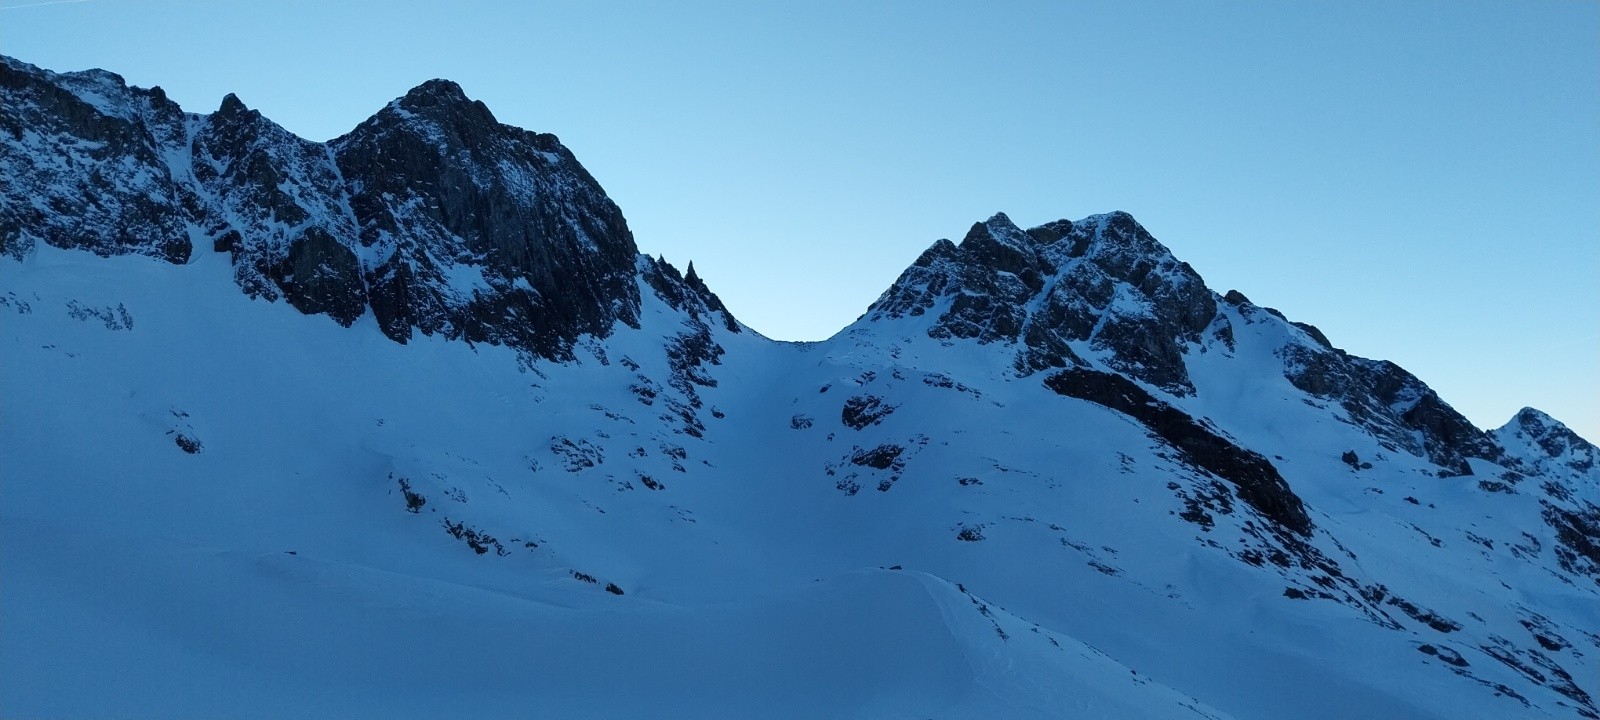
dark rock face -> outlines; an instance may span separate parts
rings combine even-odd
[[[656,297],[683,316],[682,331],[668,339],[666,347],[670,373],[666,383],[681,394],[685,401],[665,400],[675,419],[682,422],[684,433],[697,437],[703,436],[704,424],[698,413],[704,405],[697,388],[718,386],[709,368],[720,363],[725,350],[715,339],[715,330],[720,326],[732,332],[740,332],[739,324],[698,276],[691,262],[685,275],[663,259],[641,256],[638,260],[639,276]],[[650,380],[640,375],[640,387],[646,387]],[[712,417],[719,417],[714,409]]]
[[[696,273],[692,261],[687,268],[687,272],[682,274],[663,258],[653,259],[644,256],[638,263],[640,276],[668,306],[688,316],[697,323],[709,325],[720,325],[731,332],[740,332],[740,326],[720,300]]]
[[[305,314],[326,314],[348,328],[365,310],[365,295],[358,260],[354,253],[321,228],[311,227],[291,245],[283,268],[276,275],[277,281],[290,303]]]
[[[1390,448],[1425,457],[1453,475],[1472,474],[1467,458],[1479,458],[1499,462],[1502,452],[1489,436],[1444,402],[1434,391],[1395,363],[1355,357],[1319,343],[1287,344],[1281,351],[1285,364],[1285,377],[1296,387],[1311,395],[1337,402],[1353,420]]]
[[[1090,368],[1117,374],[1181,398],[1197,393],[1184,357],[1192,351],[1236,351],[1239,324],[1280,323],[1289,340],[1276,350],[1285,363],[1285,377],[1302,392],[1337,403],[1353,421],[1391,449],[1425,457],[1449,474],[1471,474],[1469,457],[1499,462],[1505,459],[1496,440],[1474,426],[1413,375],[1393,363],[1354,357],[1338,349],[1313,325],[1291,321],[1274,309],[1257,306],[1237,290],[1218,297],[1191,267],[1177,259],[1128,214],[1110,213],[1075,222],[1061,220],[1023,231],[1002,213],[972,227],[959,244],[938,240],[870,307],[865,320],[878,321],[933,316],[926,333],[935,339],[1016,345],[1015,370],[1022,375],[1054,369]]]
[[[1505,458],[1495,441],[1447,404],[1432,389],[1395,363],[1359,358],[1334,347],[1314,325],[1288,321],[1280,311],[1252,304],[1243,294],[1231,290],[1223,299],[1245,324],[1276,323],[1289,330],[1289,340],[1275,351],[1284,363],[1284,376],[1292,385],[1311,396],[1339,404],[1351,422],[1367,431],[1387,448],[1423,457],[1444,469],[1444,474],[1472,475],[1468,457],[1500,462]]]
[[[845,403],[841,411],[841,423],[855,430],[861,430],[870,425],[876,425],[895,411],[896,406],[887,403],[881,398],[870,395],[862,395],[849,398]]]
[[[187,262],[193,250],[186,224],[191,198],[175,183],[164,154],[185,136],[185,115],[157,89],[128,88],[119,76],[103,71],[54,74],[9,58],[0,59],[0,191],[0,252],[21,258],[40,241],[57,247],[86,249],[101,255],[142,254],[181,264]]]
[[[370,309],[386,336],[404,343],[416,332],[510,346],[550,360],[569,359],[574,342],[582,335],[606,336],[618,322],[637,328],[640,304],[636,245],[620,211],[557,138],[500,124],[482,103],[469,100],[454,82],[425,82],[341,138],[322,144],[295,137],[229,94],[211,115],[185,114],[158,89],[129,88],[120,77],[101,71],[58,74],[3,58],[0,71],[0,252],[24,258],[40,241],[58,247],[87,249],[103,255],[136,253],[186,263],[196,242],[231,255],[236,281],[247,294],[350,324]],[[738,332],[738,324],[691,269],[686,278],[672,272],[671,305],[715,317],[715,324]]]
[[[1082,368],[1073,368],[1052,373],[1045,378],[1045,385],[1059,394],[1093,402],[1130,416],[1178,450],[1187,462],[1233,484],[1239,498],[1279,525],[1300,535],[1309,535],[1312,525],[1300,499],[1271,463],[1258,453],[1245,449],[1176,408],[1157,399],[1138,385],[1119,375]]]
[[[1088,365],[1082,354],[1098,355],[1107,367],[1181,396],[1195,392],[1183,359],[1187,345],[1198,342],[1216,315],[1216,300],[1193,269],[1177,260],[1128,214],[1112,213],[1074,222],[1062,220],[1024,231],[1001,213],[971,228],[959,246],[943,240],[933,245],[869,310],[869,318],[915,317],[944,308],[928,332],[932,338],[1017,343],[1016,370],[1024,374],[1046,369]]]
[[[1587,577],[1600,586],[1600,506],[1581,500],[1568,503],[1559,503],[1546,500],[1541,502],[1543,519],[1556,533],[1558,545],[1554,550],[1559,564],[1567,572]]]
[[[887,470],[895,466],[904,450],[903,446],[884,444],[871,449],[858,449],[851,455],[849,462],[855,465],[881,470]]]
[[[1592,501],[1594,488],[1600,487],[1600,467],[1596,461],[1600,450],[1559,422],[1538,410],[1524,407],[1510,422],[1488,435],[1504,450],[1504,463],[1524,473],[1545,478],[1538,488],[1542,520],[1554,533],[1555,545],[1552,549],[1562,570],[1600,584],[1600,507]]]
[[[1425,654],[1436,656],[1442,661],[1456,667],[1466,667],[1471,664],[1466,660],[1457,652],[1447,647],[1442,646],[1438,647],[1428,644],[1422,644],[1416,649]]]
[[[1588,477],[1595,478],[1600,467],[1600,450],[1555,419],[1533,408],[1524,408],[1506,425],[1490,433],[1491,438],[1503,447],[1529,471],[1542,473],[1554,471],[1576,478]]]
[[[357,257],[341,239],[354,237],[356,224],[344,201],[344,185],[324,146],[298,138],[246,106],[231,93],[216,112],[196,122],[190,157],[198,211],[193,219],[213,240],[214,247],[232,254],[236,282],[250,295],[276,301],[281,296],[303,312],[327,314],[347,326],[364,312],[368,300]]]
[[[390,337],[404,343],[413,330],[527,348],[544,357],[565,358],[579,334],[606,335],[616,321],[637,326],[636,247],[620,211],[557,138],[500,124],[482,103],[469,100],[454,83],[435,79],[416,88],[328,146],[349,189],[349,204],[359,224],[359,247],[374,259],[367,275],[379,324]]]
[[[1374,397],[1385,407],[1396,410],[1403,426],[1418,432],[1422,438],[1424,453],[1437,464],[1452,469],[1458,474],[1472,474],[1465,460],[1468,456],[1493,460],[1499,458],[1500,453],[1491,440],[1417,378],[1392,362],[1361,359],[1354,364],[1366,370],[1371,382]]]

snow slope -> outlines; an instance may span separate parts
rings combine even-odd
[[[8,60],[1,85],[59,133],[0,136],[0,197],[61,196],[25,168],[54,167],[60,189],[110,175],[82,167],[166,167],[167,179],[100,188],[126,207],[194,191],[193,207],[227,208],[219,227],[197,222],[180,199],[137,233],[68,242],[74,216],[45,203],[0,212],[7,250],[0,268],[0,708],[5,717],[289,716],[1106,718],[1595,717],[1600,673],[1600,475],[1593,446],[1531,408],[1490,434],[1472,427],[1408,372],[1337,351],[1320,333],[1231,292],[1220,296],[1123,213],[1023,229],[999,215],[929,249],[862,319],[824,343],[775,343],[736,323],[698,276],[636,253],[624,224],[569,154],[527,155],[554,139],[492,125],[447,87],[430,82],[364,125],[374,136],[429,136],[453,149],[423,163],[438,177],[467,177],[493,199],[427,196],[436,183],[389,179],[417,195],[363,220],[361,187],[235,107],[268,150],[227,150],[241,171],[194,183],[183,154],[127,151],[126,163],[67,139],[87,127],[178,128],[149,147],[183,147],[216,115],[138,126],[151,95],[104,74],[43,75]],[[452,207],[560,219],[548,257],[539,235],[481,234]],[[415,308],[372,299],[398,273],[418,292]],[[492,172],[446,134],[490,136]],[[416,127],[386,123],[440,102],[453,109]],[[38,97],[75,92],[65,115]],[[256,183],[281,163],[279,196]],[[175,222],[188,244],[160,241]]]
[[[1190,480],[1134,422],[1090,403],[1057,397],[982,357],[907,336],[885,343],[857,328],[824,345],[790,345],[723,331],[727,354],[700,395],[717,413],[700,439],[676,431],[631,391],[641,376],[670,375],[658,327],[681,321],[662,303],[647,303],[645,330],[618,333],[575,364],[522,365],[509,349],[430,339],[405,345],[238,294],[217,254],[186,266],[44,248],[26,262],[0,265],[7,291],[4,461],[3,701],[9,715],[138,716],[154,708],[276,717],[313,707],[341,715],[430,716],[448,708],[498,716],[624,716],[671,707],[684,715],[1021,717],[1348,716],[1501,717],[1530,709],[1480,683],[1501,684],[1558,715],[1566,701],[1489,656],[1497,636],[1526,645],[1524,619],[1571,646],[1545,654],[1579,682],[1594,675],[1594,591],[1511,555],[1524,527],[1497,517],[1538,511],[1525,497],[1481,493],[1470,479],[1426,477],[1422,459],[1391,458],[1395,469],[1367,482],[1335,458],[1293,457],[1319,526],[1361,560],[1340,565],[1465,626],[1444,634],[1389,608],[1398,628],[1384,628],[1343,604],[1284,598],[1285,578],[1234,559],[1220,527],[1205,532],[1172,516],[1185,508],[1166,483]],[[1251,402],[1276,420],[1229,430],[1285,453],[1308,442],[1380,454],[1353,426],[1329,421],[1280,387],[1281,398]],[[894,412],[859,431],[840,422],[842,403],[869,390],[892,400]],[[859,448],[904,446],[901,477],[877,491],[896,471],[851,463]],[[1237,377],[1200,371],[1201,396],[1250,396]],[[496,539],[481,556],[448,531],[456,522]],[[1470,676],[1417,649],[1460,653]],[[561,440],[590,451],[597,465],[586,468]],[[427,504],[410,514],[400,479]],[[179,434],[201,443],[194,455],[177,446]]]
[[[216,256],[187,267],[43,248],[26,265],[5,265],[8,306],[28,309],[7,317],[3,624],[4,702],[8,716],[140,717],[158,709],[175,715],[279,717],[311,711],[342,716],[635,716],[670,709],[681,716],[1054,717],[1073,707],[1103,718],[1218,713],[1133,673],[1090,647],[1017,618],[930,574],[821,562],[764,571],[760,540],[739,535],[738,506],[768,493],[733,479],[654,470],[671,487],[651,492],[636,479],[531,471],[530,463],[550,461],[550,435],[581,428],[593,439],[618,424],[590,406],[633,402],[604,364],[549,368],[567,378],[538,382],[509,351],[440,340],[403,346],[238,294]],[[452,515],[494,528],[506,553],[475,554],[441,526]],[[67,316],[71,304],[126,309],[129,328]],[[661,363],[659,348],[623,336],[610,350]],[[407,514],[397,474],[432,498],[419,515]],[[176,445],[179,434],[202,444],[194,455]],[[796,488],[799,503],[833,499]],[[741,499],[709,500],[741,483]],[[772,498],[760,514],[790,513]],[[610,581],[628,588],[620,597],[600,589]]]

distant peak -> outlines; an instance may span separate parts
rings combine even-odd
[[[1563,423],[1543,411],[1530,407],[1524,407],[1504,426],[1495,433],[1504,433],[1508,431],[1519,432],[1528,437],[1539,441],[1543,444],[1553,439],[1564,439],[1588,445],[1588,441],[1579,436]]]
[[[470,99],[456,82],[443,79],[431,79],[413,88],[395,102],[400,109],[435,121],[466,119],[487,123],[497,123],[496,119],[484,103]]]
[[[408,100],[423,100],[461,102],[468,102],[469,100],[461,87],[454,81],[436,78],[421,83],[407,92],[403,99]]]
[[[1002,212],[997,212],[986,220],[984,224],[993,227],[998,227],[1017,228],[1014,222],[1010,219],[1006,213]]]
[[[1087,219],[1097,223],[1102,232],[1114,234],[1139,235],[1148,235],[1148,233],[1132,214],[1118,210],[1097,215]]]
[[[1025,233],[1004,212],[998,212],[982,222],[974,223],[963,238],[962,244],[982,244],[990,242],[1000,242],[1011,246],[1025,247],[1030,244]]]
[[[222,100],[217,113],[230,115],[240,113],[247,112],[249,108],[233,93],[228,93]]]
[[[1523,407],[1513,418],[1511,423],[1529,431],[1534,434],[1540,434],[1552,429],[1566,429],[1564,425],[1546,413],[1535,408],[1529,407]]]
[[[1581,472],[1588,473],[1594,469],[1598,452],[1591,443],[1551,416],[1534,408],[1524,407],[1505,425],[1490,434],[1509,448],[1524,447],[1548,458],[1560,458],[1571,454],[1570,465]]]
[[[1535,419],[1554,422],[1554,419],[1546,413],[1533,407],[1524,407],[1514,416],[1519,419]]]

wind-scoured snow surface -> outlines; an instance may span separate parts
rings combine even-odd
[[[294,138],[230,100],[211,116],[142,112],[149,95],[106,73],[55,75],[7,59],[0,90],[32,125],[1,134],[0,291],[0,717],[284,717],[1439,718],[1594,717],[1600,665],[1600,477],[1594,446],[1532,408],[1491,433],[1476,429],[1403,368],[1338,352],[1319,332],[1232,292],[1220,296],[1124,213],[1022,229],[1001,214],[929,249],[860,321],[823,343],[775,343],[737,324],[696,274],[638,254],[619,214],[555,138],[502,127],[450,85],[431,81],[327,146]]]

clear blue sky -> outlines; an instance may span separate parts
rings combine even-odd
[[[40,0],[0,0],[0,52],[55,70],[105,67],[140,85],[160,85],[189,111],[210,112],[229,91],[301,136],[323,141],[343,133],[406,89],[430,77],[453,78],[507,123],[558,134],[623,207],[642,250],[695,265],[741,320],[780,339],[821,339],[853,320],[926,246],[1000,210],[1024,225],[1118,209],[1130,211],[1220,292],[1232,288],[1323,329],[1336,345],[1410,368],[1482,427],[1498,426],[1523,405],[1538,406],[1600,441],[1600,3],[1578,0],[1040,2],[767,3],[181,2],[90,0],[25,7]]]

